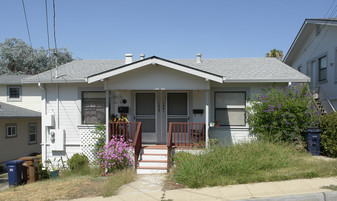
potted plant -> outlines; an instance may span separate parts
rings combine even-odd
[[[58,159],[58,161],[55,157],[52,162],[50,159],[46,160],[46,163],[47,167],[51,169],[49,172],[51,177],[52,178],[54,179],[59,176],[59,171],[60,167],[59,166],[59,161],[62,159]]]

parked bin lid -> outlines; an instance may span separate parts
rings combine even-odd
[[[9,161],[5,163],[6,167],[8,165],[14,165],[21,164],[25,161],[21,160],[12,160],[14,161]]]
[[[308,127],[307,132],[319,132],[322,130],[318,128],[309,128]]]
[[[28,161],[33,161],[40,160],[40,158],[38,157],[32,156],[28,156],[26,157],[22,157],[17,160],[21,160]]]

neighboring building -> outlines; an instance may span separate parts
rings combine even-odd
[[[34,153],[41,153],[41,98],[41,91],[37,85],[38,84],[32,84],[22,85],[21,79],[30,77],[26,75],[1,75],[0,78],[0,142],[0,163],[10,160],[16,159]]]
[[[306,19],[303,24],[289,50],[285,57],[284,62],[299,71],[305,74],[311,78],[310,87],[313,92],[316,96],[315,97],[320,98],[325,110],[329,113],[333,111],[337,108],[337,39],[337,19]]]
[[[168,60],[154,56],[146,58],[142,55],[140,60],[134,61],[131,55],[127,54],[125,60],[78,60],[59,66],[57,70],[53,69],[28,78],[23,79],[23,83],[38,84],[42,89],[42,152],[44,160],[51,157],[60,157],[69,158],[75,153],[86,153],[90,158],[90,146],[93,142],[93,136],[91,132],[97,122],[108,125],[110,116],[124,114],[130,122],[142,122],[142,144],[166,144],[168,138],[169,122],[189,122],[188,127],[194,122],[202,123],[206,142],[211,138],[225,139],[232,142],[236,142],[250,139],[249,128],[246,120],[245,109],[249,100],[265,88],[275,84],[279,86],[287,86],[289,82],[309,82],[309,78],[274,58],[203,59],[199,53],[196,59],[184,59]],[[221,128],[209,128],[210,123],[215,121],[219,121]],[[192,126],[185,129],[192,130]],[[173,142],[176,146],[179,142]]]

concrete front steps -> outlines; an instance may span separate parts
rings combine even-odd
[[[154,174],[167,173],[169,169],[168,168],[168,162],[169,158],[168,153],[169,155],[168,149],[166,145],[147,145],[142,147],[142,150],[140,156],[140,160],[138,164],[137,170],[137,174]]]

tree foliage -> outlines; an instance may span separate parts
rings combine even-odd
[[[15,38],[11,38],[9,39],[5,39],[4,43],[0,43],[0,74],[35,74],[54,68],[56,65],[55,58],[55,48],[50,50],[51,53],[49,57],[48,50],[42,48],[35,49],[25,43],[23,40]],[[56,57],[57,59],[57,64],[59,65],[67,63],[73,60],[71,53],[65,48],[58,48]]]
[[[275,49],[270,50],[270,52],[268,53],[266,53],[266,57],[272,57],[276,58],[280,60],[282,60],[284,56],[283,53],[283,51],[279,50],[278,50],[274,48]]]
[[[265,95],[260,95],[254,100],[250,102],[251,106],[247,108],[248,116],[248,122],[252,130],[251,132],[261,139],[273,142],[302,142],[305,138],[305,132],[307,128],[318,126],[319,122],[318,116],[315,112],[311,110],[310,105],[312,100],[311,96],[308,92],[308,87],[306,86],[302,88],[299,86],[295,87],[287,87],[283,88],[273,87],[269,89],[266,89]]]
[[[328,115],[322,117],[321,124],[320,126],[322,130],[321,139],[321,149],[325,155],[332,157],[337,157],[337,145],[336,147],[337,141],[337,112],[333,112],[335,113],[327,114]]]

